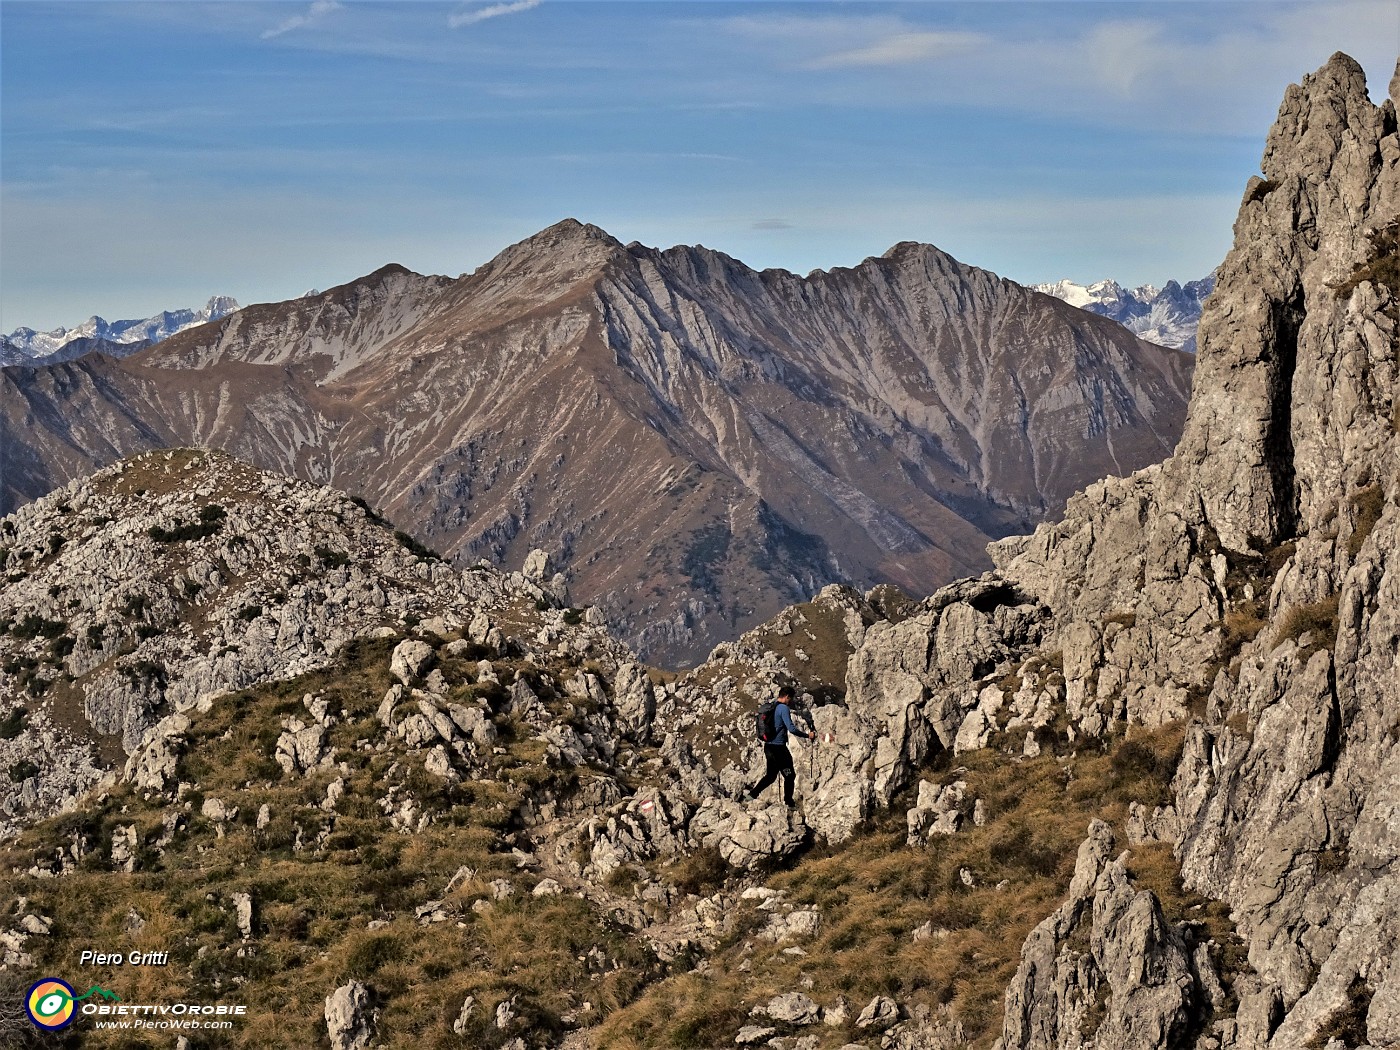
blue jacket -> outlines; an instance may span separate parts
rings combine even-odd
[[[779,702],[775,709],[776,734],[774,740],[768,742],[768,746],[785,746],[788,741],[788,734],[791,733],[798,736],[808,735],[793,722],[789,708],[786,703]]]

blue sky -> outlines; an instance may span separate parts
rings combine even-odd
[[[1345,49],[1366,66],[1374,100],[1382,98],[1400,48],[1400,6],[1395,0],[1078,2],[746,3],[564,0],[480,2],[68,2],[0,0],[0,330],[75,324],[89,315],[136,317],[230,293],[245,303],[283,299],[343,282],[394,260],[421,272],[461,274],[544,226],[570,215],[647,244],[703,243],[755,265],[803,271],[853,264],[902,240],[930,241],[963,260],[1027,283],[1064,277],[1156,283],[1205,275],[1229,248],[1230,224],[1286,85]]]

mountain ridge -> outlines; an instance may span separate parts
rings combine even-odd
[[[854,266],[808,275],[760,271],[704,246],[625,246],[599,228],[566,219],[513,246],[462,278],[423,276],[393,265],[309,298],[254,306],[114,362],[84,361],[4,378],[42,426],[0,420],[0,452],[21,465],[3,495],[10,505],[103,460],[78,448],[127,453],[161,443],[222,447],[263,467],[349,488],[460,561],[519,562],[532,547],[550,548],[582,597],[603,605],[615,626],[664,662],[698,658],[716,643],[840,578],[867,587],[889,581],[914,590],[986,565],[983,544],[1049,514],[1076,486],[1105,471],[1127,471],[1169,453],[1184,414],[1189,359],[1135,340],[1120,328],[910,241]],[[65,401],[86,406],[64,435]]]

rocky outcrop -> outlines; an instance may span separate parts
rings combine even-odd
[[[120,767],[145,790],[170,792],[189,713],[205,710],[222,694],[331,665],[348,645],[396,634],[417,624],[440,633],[484,622],[476,653],[565,650],[574,660],[603,656],[613,668],[626,652],[597,623],[568,623],[537,583],[520,574],[481,569],[460,573],[403,538],[344,494],[253,469],[220,453],[185,450],[151,454],[120,463],[27,506],[0,523],[0,629],[0,719],[13,728],[0,738],[0,760],[7,769],[34,769],[33,775],[0,783],[0,838],[26,820],[55,812]],[[309,710],[287,718],[273,757],[288,772],[306,771],[326,759],[327,713]],[[421,638],[405,638],[392,653],[391,670],[408,689],[433,691],[434,648]],[[647,735],[650,682],[635,669],[625,676],[628,733]],[[529,638],[510,641],[492,622],[499,608],[519,605],[531,609]],[[464,720],[464,733],[486,747],[493,729],[463,707],[456,713],[442,696],[433,717]]]
[[[1107,1046],[1129,1050],[1147,1050],[1188,1045],[1210,1000],[1205,988],[1215,986],[1207,952],[1194,950],[1192,927],[1185,923],[1168,923],[1155,896],[1149,891],[1134,889],[1127,874],[1126,854],[1113,860],[1114,835],[1108,825],[1096,820],[1079,852],[1069,898],[1054,914],[1041,923],[1027,940],[1018,972],[1008,992],[1004,1040],[1008,1047],[1054,1047],[1066,1050]],[[1197,974],[1198,961],[1205,973]]]
[[[989,746],[1033,756],[1049,736],[1068,743],[1189,721],[1171,805],[1130,808],[1124,857],[1097,856],[1063,908],[1033,935],[1009,995],[1004,1048],[1201,1045],[1277,1050],[1306,1045],[1340,1009],[1365,1001],[1371,1042],[1393,1039],[1395,849],[1383,829],[1393,823],[1400,679],[1396,678],[1400,447],[1400,289],[1393,276],[1400,231],[1400,148],[1393,101],[1371,105],[1359,66],[1341,54],[1288,93],[1264,155],[1263,177],[1248,184],[1232,249],[1202,320],[1195,390],[1181,446],[1165,463],[1092,485],[1068,501],[1064,519],[991,546],[996,571],[946,588],[896,620],[866,620],[849,657],[841,703],[812,706],[810,721],[828,743],[809,757],[806,815],[815,832],[834,841],[912,784],[919,766],[943,749],[957,753]],[[1247,949],[1247,967],[1221,978],[1196,929],[1167,918],[1156,896],[1131,881],[1130,849],[1153,841],[1172,845],[1188,889],[1227,904]],[[909,810],[911,842],[961,825],[966,801],[946,787]],[[791,674],[792,660],[749,659],[754,684]]]
[[[332,1050],[364,1050],[373,1042],[376,1025],[370,990],[358,981],[351,981],[336,989],[325,1001],[325,1018],[328,1036]]]
[[[1396,861],[1393,827],[1400,735],[1393,732],[1400,685],[1393,668],[1400,627],[1395,615],[1400,551],[1397,302],[1393,271],[1400,200],[1400,151],[1394,99],[1372,106],[1357,63],[1339,54],[1287,94],[1265,151],[1262,178],[1250,181],[1236,226],[1236,242],[1201,321],[1199,362],[1187,425],[1177,453],[1160,467],[1093,487],[1069,503],[1065,521],[993,548],[1000,576],[1039,599],[1054,617],[1045,643],[1060,649],[1068,682],[1068,713],[1086,733],[1117,723],[1150,725],[1194,715],[1175,782],[1176,804],[1157,829],[1171,838],[1187,887],[1228,904],[1248,948],[1248,971],[1234,976],[1239,1009],[1205,1024],[1211,980],[1147,905],[1129,904],[1139,917],[1084,953],[1065,953],[1073,913],[1086,905],[1082,890],[1031,940],[1009,1000],[1005,1047],[1073,1046],[1092,1036],[1098,1045],[1167,1045],[1172,1033],[1191,1029],[1205,1045],[1277,1050],[1307,1045],[1362,988],[1367,1037],[1376,1046],[1400,1038],[1394,1026]],[[1162,979],[1148,987],[1109,979],[1111,959],[1155,967]],[[1107,1005],[1086,1028],[1076,1025],[1099,973],[1109,982]]]

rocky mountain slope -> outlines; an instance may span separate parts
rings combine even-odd
[[[1179,451],[1162,465],[1091,487],[1071,501],[1063,521],[992,547],[997,569],[966,595],[944,591],[902,624],[872,628],[849,670],[847,704],[860,689],[889,721],[894,746],[876,747],[860,777],[877,799],[934,750],[977,746],[987,733],[1015,728],[1039,705],[1026,669],[1052,664],[1050,708],[1070,740],[1091,741],[1185,723],[1184,747],[1165,804],[1135,809],[1126,825],[1091,824],[1066,901],[1028,940],[1009,990],[1002,1047],[1219,1047],[1388,1046],[1400,1041],[1395,812],[1400,769],[1400,677],[1396,676],[1400,450],[1399,270],[1400,146],[1395,117],[1400,73],[1382,107],[1370,104],[1361,68],[1339,54],[1287,94],[1236,224],[1236,239],[1204,316],[1191,408]],[[1133,878],[1134,862],[1157,843],[1172,850],[1186,890],[1225,904],[1246,948],[1226,973],[1197,916],[1167,913],[1170,894]],[[1009,658],[1020,684],[1013,695],[997,679]]]
[[[598,604],[622,635],[656,662],[679,664],[833,581],[898,584],[917,593],[985,565],[985,541],[1029,527],[1098,475],[1129,472],[1168,453],[1180,432],[1190,358],[1136,340],[1119,327],[961,263],[927,245],[903,244],[856,267],[807,276],[752,269],[707,248],[624,246],[596,228],[567,220],[511,248],[472,275],[453,281],[389,266],[350,285],[289,303],[247,308],[213,327],[181,334],[120,363],[95,357],[47,369],[0,372],[0,451],[9,508],[127,453],[152,447],[217,446],[257,465],[356,493],[459,563],[518,564],[533,547],[551,550],[580,599]]]
[[[252,469],[219,453],[178,450],[144,454],[65,487],[0,522],[0,629],[0,693],[9,703],[10,741],[0,743],[0,762],[37,769],[0,800],[0,836],[28,811],[47,813],[101,778],[102,770],[135,750],[158,719],[208,707],[215,697],[258,683],[296,676],[330,664],[345,645],[418,623],[467,622],[478,612],[507,608],[557,605],[563,580],[543,579],[544,559],[531,562],[536,582],[483,569],[460,573],[343,494]]]
[[[1127,290],[1111,278],[1085,286],[1066,279],[1048,284],[1033,285],[1034,290],[1053,296],[1082,309],[1117,321],[1145,340],[1194,353],[1197,345],[1197,327],[1205,301],[1216,285],[1216,273],[1184,285],[1172,280],[1160,289],[1149,284]]]
[[[23,827],[0,855],[0,994],[62,971],[97,932],[123,950],[170,950],[169,969],[82,972],[133,1000],[249,1003],[224,1045],[569,1047],[760,1046],[775,1050],[1011,1048],[1378,1049],[1400,1044],[1396,809],[1400,808],[1400,564],[1400,139],[1392,100],[1372,106],[1360,67],[1341,54],[1286,95],[1202,325],[1199,367],[1182,445],[1165,463],[1093,485],[1069,501],[1063,520],[993,545],[994,569],[913,603],[890,589],[831,588],[763,623],[681,677],[646,670],[606,635],[595,611],[565,608],[541,555],[519,576],[457,571],[411,550],[346,497],[200,453],[148,456],[44,498],[9,519],[3,608],[47,602],[0,634],[0,696],[31,695],[0,727]],[[795,747],[801,808],[743,801],[738,789],[757,772],[749,721],[755,700],[786,679],[811,693],[799,715],[820,741]],[[129,675],[113,705],[78,709],[63,686],[90,697],[104,677],[57,620],[109,622],[124,572],[152,596],[154,633],[121,629],[113,666],[126,667],[147,643],[165,673]],[[223,696],[194,690],[212,643],[246,646],[250,671]],[[28,787],[69,755],[103,786],[80,800]],[[191,581],[211,613],[167,605]],[[78,517],[101,509],[138,518],[132,530]],[[116,583],[89,591],[76,583],[110,562]],[[106,1045],[107,1034],[74,1028],[65,1045]]]
[[[226,317],[239,309],[238,301],[226,296],[214,296],[209,299],[203,308],[164,311],[150,318],[109,321],[94,315],[82,324],[70,329],[59,328],[43,333],[23,326],[6,336],[0,336],[0,366],[40,366],[73,360],[90,353],[99,352],[114,357],[123,357],[187,329]]]

